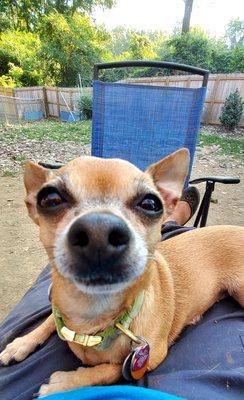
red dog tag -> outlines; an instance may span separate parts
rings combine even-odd
[[[148,343],[145,343],[144,345],[137,347],[134,351],[134,353],[131,360],[131,375],[133,379],[138,380],[143,377],[146,371],[148,366],[149,360],[150,347]]]
[[[133,379],[138,380],[143,377],[147,369],[149,361],[150,350],[150,346],[144,338],[140,337],[140,338],[144,343],[141,345],[132,350],[126,358],[123,364],[122,371],[123,377],[127,380],[131,380]]]

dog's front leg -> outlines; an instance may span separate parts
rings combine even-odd
[[[0,354],[0,362],[3,366],[13,362],[19,362],[23,360],[31,353],[35,350],[37,346],[45,342],[48,338],[55,330],[55,324],[54,320],[53,315],[50,315],[43,323],[31,332],[26,335],[22,337],[17,338],[12,342],[6,346],[5,350]]]
[[[106,385],[114,383],[120,379],[121,375],[121,365],[103,363],[99,365],[92,367],[83,368],[82,366],[75,371],[67,372],[62,371],[58,371],[52,374],[48,384],[43,384],[40,388],[39,395],[41,396],[53,393],[60,391],[65,391],[80,387],[102,385]]]

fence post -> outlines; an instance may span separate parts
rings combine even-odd
[[[43,97],[45,110],[46,118],[49,117],[49,108],[47,95],[46,88],[47,87],[43,86]]]
[[[56,92],[57,106],[58,114],[58,118],[60,118],[60,108],[59,93],[59,89],[60,88],[56,87]]]
[[[216,94],[219,86],[220,79],[221,79],[219,74],[217,77],[217,79],[215,79],[214,85],[211,98],[210,105],[211,108],[209,112],[209,119],[208,123],[215,123],[215,121],[213,121],[214,113],[213,115],[215,102],[216,98]]]
[[[20,120],[18,107],[18,103],[15,97],[15,89],[12,89],[12,93],[14,105],[16,116],[17,118],[17,122],[20,123]]]
[[[74,110],[73,97],[73,92],[71,88],[70,93],[70,107],[72,111]]]
[[[191,86],[191,76],[190,76],[186,79],[186,83],[185,87],[188,88]]]
[[[4,100],[2,104],[5,118],[5,123],[7,123],[8,125],[8,120],[6,111],[5,107],[5,103]]]

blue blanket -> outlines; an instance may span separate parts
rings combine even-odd
[[[112,400],[170,400],[183,400],[182,398],[173,396],[169,394],[158,391],[136,387],[129,386],[123,385],[125,386],[118,386],[102,387],[104,386],[89,388],[83,388],[66,392],[51,395],[43,398],[50,400],[103,400],[107,399]]]

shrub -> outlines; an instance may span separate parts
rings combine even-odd
[[[85,94],[87,95],[82,95],[78,101],[78,108],[80,112],[82,120],[83,119],[91,119],[92,117],[92,99],[91,95]]]
[[[242,99],[238,90],[237,88],[234,92],[230,93],[230,95],[226,98],[225,103],[221,111],[221,115],[219,119],[222,124],[229,130],[233,130],[237,127],[242,115],[243,108],[243,104]]]

